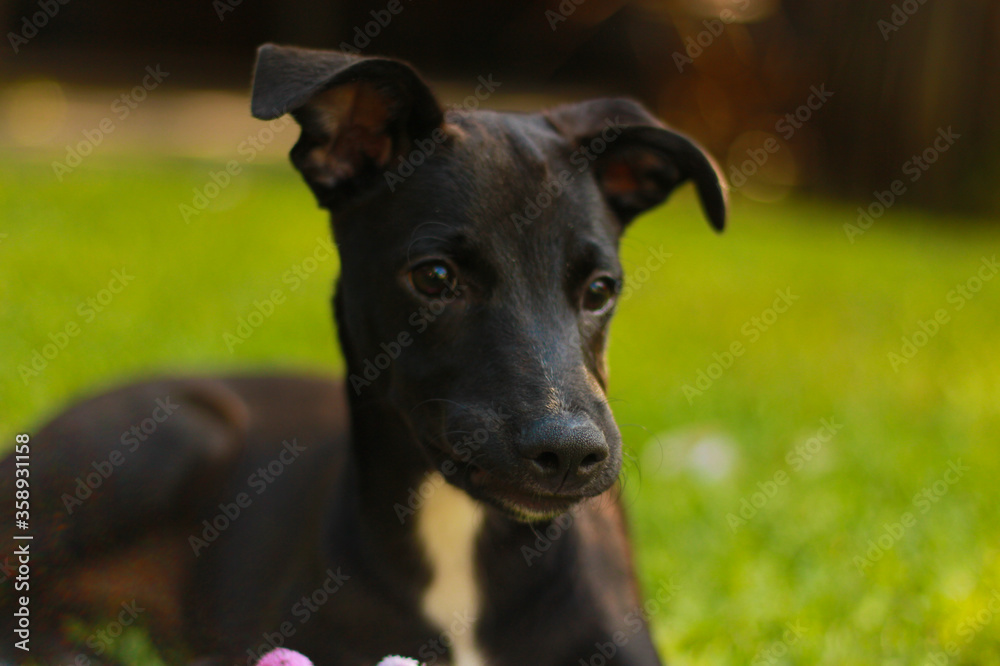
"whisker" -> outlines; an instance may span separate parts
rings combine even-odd
[[[465,410],[472,409],[467,405],[450,399],[440,398],[429,398],[421,401],[411,408],[410,413],[411,415],[417,409],[429,403],[440,402],[448,403]]]

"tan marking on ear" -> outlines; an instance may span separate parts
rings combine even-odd
[[[624,160],[614,160],[609,162],[602,172],[601,177],[602,188],[606,192],[608,196],[619,196],[629,194],[634,192],[638,189],[639,185],[632,167]]]
[[[317,119],[325,133],[334,140],[326,147],[329,154],[328,165],[336,171],[341,171],[341,165],[354,165],[365,155],[383,167],[390,159],[393,146],[392,138],[388,134],[388,123],[395,104],[372,85],[359,83],[336,86],[319,94],[310,105],[317,110]],[[353,175],[353,168],[349,166],[344,175]]]
[[[299,166],[307,177],[322,185],[333,186],[338,182],[357,176],[359,167],[369,160],[382,167],[389,163],[395,146],[388,126],[394,109],[394,103],[372,85],[356,82],[336,86],[317,94],[309,104],[312,120],[317,125],[315,133],[327,140],[322,140],[301,158]]]
[[[336,136],[345,120],[349,120],[359,85],[353,84],[339,85],[317,94],[309,105],[317,111],[317,120],[324,133],[330,136]]]

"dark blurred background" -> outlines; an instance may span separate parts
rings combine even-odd
[[[737,189],[754,199],[775,200],[797,187],[866,204],[897,179],[917,176],[910,159],[922,155],[949,126],[959,137],[920,186],[906,193],[906,205],[986,216],[1000,211],[1000,123],[996,122],[1000,88],[1000,4],[992,0],[516,0],[473,2],[454,0],[397,0],[392,14],[387,0],[347,2],[308,0],[294,3],[242,0],[126,4],[109,0],[0,0],[0,18],[5,36],[0,76],[8,86],[25,81],[57,81],[61,87],[101,86],[118,89],[138,83],[146,66],[161,63],[170,73],[171,89],[246,91],[255,46],[265,41],[334,48],[346,43],[365,53],[395,56],[412,61],[434,81],[470,82],[487,73],[504,82],[504,93],[520,92],[560,98],[597,94],[627,94],[641,99],[674,125],[702,141],[717,157]],[[9,121],[7,143],[31,143],[30,132]],[[771,137],[779,148],[764,161],[760,150]],[[825,103],[811,96],[816,90],[833,94]],[[784,117],[798,113],[801,124]],[[900,175],[908,165],[913,176]]]

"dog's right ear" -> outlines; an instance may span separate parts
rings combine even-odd
[[[623,224],[628,224],[639,214],[662,203],[678,185],[689,180],[694,182],[704,211],[709,222],[716,231],[723,231],[727,210],[727,189],[724,176],[709,154],[691,139],[666,127],[639,103],[628,99],[598,99],[583,102],[567,104],[550,109],[544,117],[576,147],[599,145],[601,150],[592,158],[594,175],[608,203]]]
[[[376,184],[379,176],[395,157],[408,151],[412,142],[444,126],[443,110],[426,84],[408,64],[392,59],[358,56],[346,53],[264,44],[258,49],[253,82],[251,109],[256,118],[270,120],[290,112],[302,127],[301,136],[291,152],[292,160],[323,205],[333,209],[344,200]]]

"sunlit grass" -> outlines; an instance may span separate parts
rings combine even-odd
[[[896,208],[851,245],[841,226],[855,219],[852,207],[797,201],[767,206],[737,200],[728,233],[713,236],[687,191],[669,205],[637,222],[622,244],[634,291],[620,306],[611,342],[611,398],[630,452],[626,488],[642,581],[649,591],[670,580],[680,588],[652,617],[657,639],[674,664],[921,664],[955,644],[947,664],[1000,664],[1000,621],[989,606],[999,595],[1000,456],[995,453],[1000,425],[1000,280],[990,281],[960,308],[948,292],[965,283],[999,250],[1000,234],[957,220],[937,220]],[[76,396],[145,374],[281,367],[336,373],[343,367],[334,340],[328,304],[336,260],[323,261],[305,280],[288,278],[327,236],[327,222],[295,175],[285,166],[247,168],[204,212],[185,223],[179,210],[219,165],[193,161],[113,162],[95,158],[59,184],[47,163],[4,161],[0,170],[0,339],[5,367],[0,382],[0,439],[3,449]],[[226,337],[276,288],[288,298],[239,345]],[[894,369],[889,358],[942,308],[949,318],[909,361]],[[912,523],[867,567],[858,561],[908,513]],[[115,270],[135,277],[118,294],[105,294]],[[780,289],[796,297],[782,314],[768,315]],[[660,247],[672,256],[657,270],[639,271]],[[942,482],[951,462],[968,467],[954,483]],[[826,442],[816,439],[825,419],[840,426]],[[52,356],[36,376],[30,368],[35,351]],[[59,332],[74,322],[79,329],[58,352]],[[944,492],[920,503],[914,497],[938,483]],[[724,355],[736,341],[744,347],[730,362]],[[100,313],[87,301],[105,298]]]

